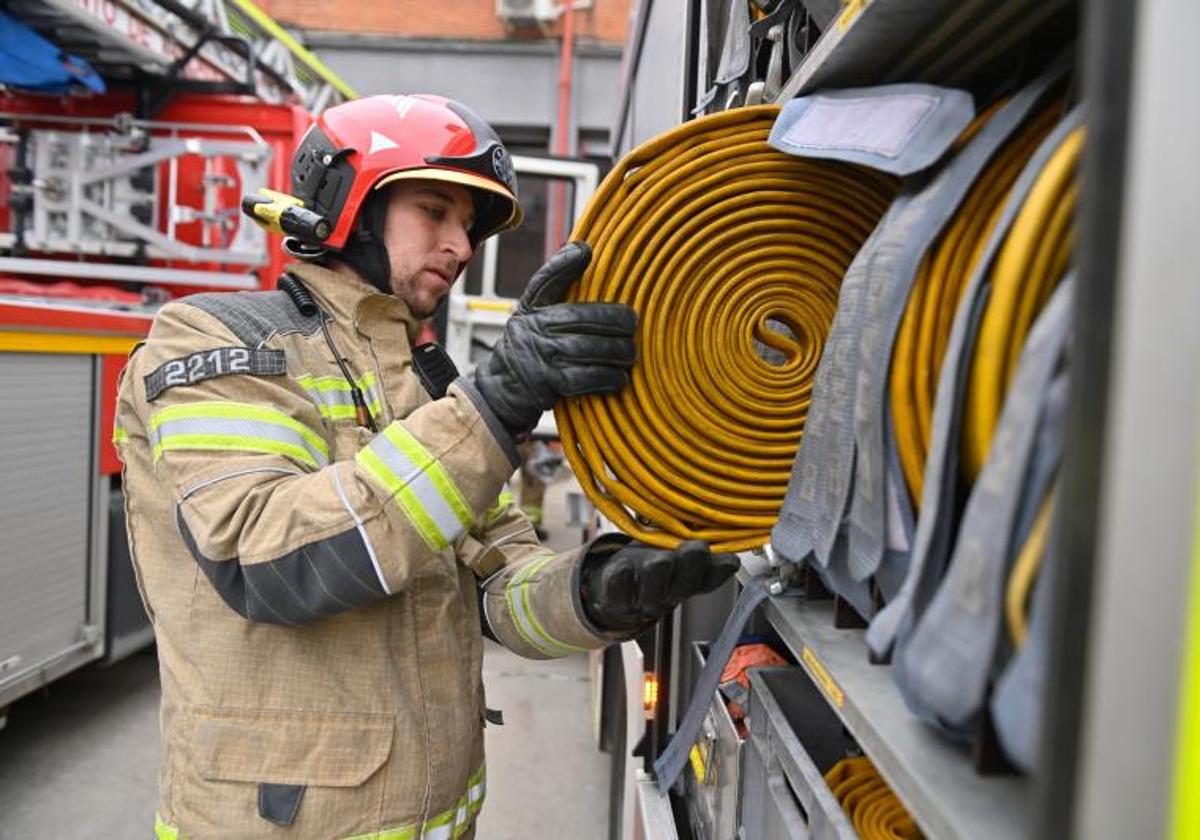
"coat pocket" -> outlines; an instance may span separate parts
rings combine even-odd
[[[196,710],[192,715],[193,741],[199,775],[210,781],[233,781],[319,787],[355,787],[363,784],[385,764],[392,749],[395,723],[392,715],[326,713],[287,711]]]

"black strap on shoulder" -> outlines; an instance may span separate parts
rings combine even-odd
[[[449,386],[458,376],[458,371],[454,363],[444,349],[436,343],[428,343],[412,348],[413,366],[427,392],[434,399],[439,399],[445,396]]]

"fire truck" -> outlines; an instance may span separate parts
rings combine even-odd
[[[153,637],[138,595],[125,539],[119,466],[112,443],[116,380],[129,350],[145,335],[158,305],[193,291],[270,289],[283,264],[278,244],[237,212],[241,196],[264,187],[287,191],[291,151],[319,110],[354,96],[355,92],[249,0],[22,0],[6,4],[3,17],[6,76],[0,96],[0,391],[0,460],[5,466],[0,512],[0,707],[90,661],[112,662],[148,644]]]
[[[633,19],[613,140],[613,159],[692,120],[767,103],[814,115],[820,106],[879,95],[880,86],[930,85],[970,93],[981,115],[1066,54],[1065,101],[1079,108],[1086,134],[1078,177],[1070,371],[1058,487],[1037,599],[1042,603],[1041,678],[1023,695],[1039,735],[1024,773],[1007,764],[995,738],[995,702],[954,738],[914,713],[912,670],[901,680],[895,661],[871,648],[876,619],[894,595],[875,580],[864,610],[812,575],[819,558],[784,557],[777,542],[743,554],[738,584],[683,606],[643,637],[594,655],[597,739],[613,761],[610,837],[619,840],[900,837],[959,838],[1200,837],[1200,682],[1200,554],[1197,541],[1198,311],[1195,154],[1200,145],[1200,112],[1193,89],[1200,62],[1189,35],[1200,22],[1195,2],[992,0],[641,0]],[[768,642],[787,664],[750,671],[744,726],[732,718],[729,692],[697,689],[705,658],[742,594],[757,582],[770,593],[753,613],[741,639]],[[835,760],[871,765],[904,824],[859,822],[855,804],[835,794]],[[847,140],[856,155],[876,141],[863,113],[824,125],[822,148]],[[903,181],[903,196],[921,198],[955,157],[952,149],[942,163]],[[660,761],[670,752],[688,757],[674,783],[663,783]],[[981,590],[963,588],[944,604],[975,610]],[[812,475],[829,475],[838,466],[809,452]],[[688,711],[700,704],[700,726],[687,730]],[[962,496],[950,519],[989,512],[964,510]],[[926,673],[950,685],[956,676],[944,669]],[[948,570],[979,559],[957,552]],[[900,532],[898,556],[913,549]]]
[[[273,288],[285,262],[278,241],[239,213],[240,199],[264,188],[287,192],[291,154],[316,113],[356,95],[350,87],[250,0],[13,0],[0,15],[0,68],[9,72],[0,95],[0,392],[0,461],[4,466],[0,508],[0,707],[89,662],[111,663],[149,644],[153,637],[136,587],[125,537],[119,463],[112,444],[116,384],[128,352],[147,332],[157,307],[186,293]],[[597,184],[597,166],[577,158],[513,156],[527,218],[521,230],[488,241],[457,282],[428,335],[442,337],[460,370],[466,372],[489,352],[529,275],[562,243]],[[539,438],[554,437],[553,416],[548,413],[538,427]]]

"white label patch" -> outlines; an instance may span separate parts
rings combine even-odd
[[[817,98],[782,137],[783,142],[798,148],[860,151],[895,159],[904,149],[906,144],[916,133],[921,124],[937,107],[938,99],[922,94],[902,94],[888,97],[840,98]]]

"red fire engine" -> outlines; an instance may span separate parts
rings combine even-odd
[[[156,307],[165,300],[196,291],[255,289],[273,287],[283,256],[263,231],[238,213],[240,197],[264,187],[287,191],[289,157],[314,113],[355,93],[248,0],[16,0],[0,13],[0,262],[0,559],[0,717],[10,701],[91,660],[115,660],[148,643],[152,637],[136,589],[126,547],[118,464],[111,442],[116,379],[129,350],[145,335]]]

